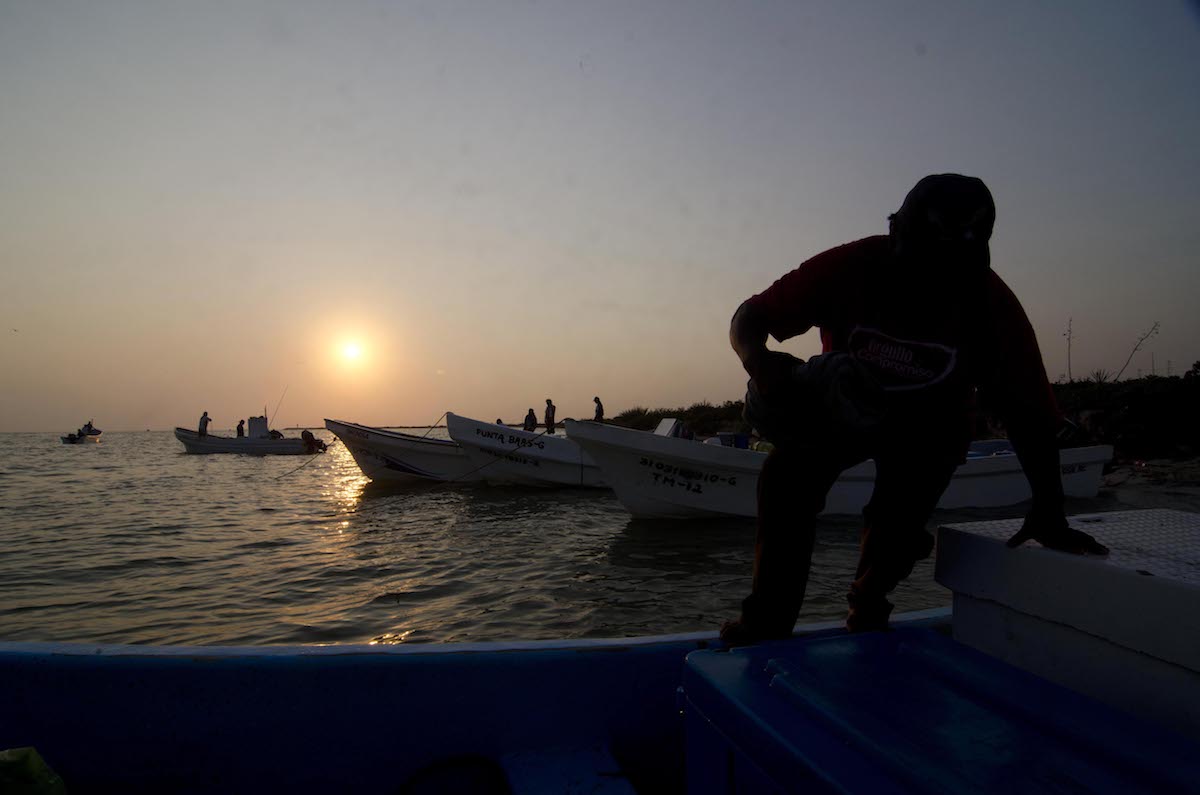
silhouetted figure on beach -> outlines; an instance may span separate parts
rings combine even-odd
[[[243,438],[245,434],[245,419],[239,419],[236,429],[236,438]]]
[[[531,407],[524,419],[523,430],[529,432],[535,432],[538,424],[537,418],[534,409]]]
[[[547,434],[554,434],[555,416],[556,409],[551,399],[547,398],[546,401],[546,408],[544,414],[544,420]]]
[[[745,416],[775,447],[764,463],[758,482],[758,525],[752,588],[739,618],[722,628],[722,637],[734,644],[791,635],[802,605],[814,542],[816,518],[840,472],[871,457],[877,470],[874,492],[865,510],[858,568],[848,594],[850,631],[885,629],[892,607],[886,597],[932,549],[933,539],[924,527],[970,443],[970,411],[978,388],[1001,415],[1033,492],[1032,507],[1021,531],[1008,542],[1013,547],[1033,537],[1045,546],[1075,553],[1107,554],[1107,549],[1086,534],[1069,528],[1065,516],[1056,435],[1060,417],[1047,380],[1034,333],[1017,298],[990,267],[989,241],[996,214],[991,194],[980,179],[948,174],[922,178],[890,220],[889,234],[865,238],[816,255],[740,306],[731,323],[730,340],[750,377]],[[805,361],[766,348],[768,334],[780,342],[803,333],[819,326],[824,353]]]
[[[198,435],[202,437],[207,436],[207,430],[210,420],[208,413],[204,411],[199,421],[198,428]]]
[[[598,396],[594,397],[595,409],[594,422],[603,422],[604,418],[604,408],[600,398]]]

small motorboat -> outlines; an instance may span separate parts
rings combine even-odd
[[[73,433],[60,437],[63,444],[99,443],[102,430],[94,427],[92,420],[90,420]]]
[[[174,428],[174,435],[184,446],[188,454],[232,453],[251,455],[313,455],[325,451],[327,445],[305,429],[300,438],[285,438],[279,431],[269,431],[267,417],[249,417],[249,434],[243,437],[228,437],[209,434],[201,435],[197,431],[179,427]]]

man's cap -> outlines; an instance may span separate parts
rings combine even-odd
[[[994,226],[996,210],[992,194],[981,179],[957,174],[936,174],[924,177],[909,191],[901,207],[892,217],[894,233],[917,242],[944,240],[959,242],[988,242]]]

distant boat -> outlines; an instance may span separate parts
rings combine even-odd
[[[325,426],[341,440],[365,475],[374,480],[397,481],[420,480],[471,482],[483,479],[458,443],[448,440],[422,437],[376,427],[336,420],[326,419]]]
[[[243,437],[227,437],[208,434],[201,436],[197,431],[179,427],[174,430],[175,437],[182,443],[189,454],[206,454],[227,453],[253,455],[312,455],[326,450],[325,442],[314,438],[286,438],[277,432],[269,432],[267,417],[250,417],[248,435]]]
[[[452,440],[458,443],[483,478],[490,484],[511,484],[549,486],[607,487],[600,469],[588,454],[573,440],[561,435],[525,431],[521,429],[476,420],[449,413],[446,417],[447,427]]]
[[[757,478],[767,453],[591,422],[566,420],[567,434],[595,459],[622,503],[635,517],[670,518],[717,516],[756,517]],[[970,456],[957,470],[937,507],[941,508],[1003,507],[1030,499],[1029,486],[1015,454],[1002,445],[986,454]],[[1063,486],[1067,496],[1092,497],[1098,492],[1103,465],[1112,458],[1113,447],[1104,445],[1060,450]],[[845,470],[827,495],[825,514],[859,514],[870,498],[874,487],[875,462],[867,461]]]
[[[100,429],[94,427],[90,419],[77,432],[68,434],[60,438],[63,444],[99,443],[102,432]]]

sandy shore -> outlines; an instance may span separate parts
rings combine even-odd
[[[1101,491],[1096,500],[1101,501],[1114,501],[1121,504],[1111,509],[1134,508],[1172,508],[1200,512],[1200,457],[1178,461],[1163,459],[1142,461],[1138,460],[1120,462],[1103,478]]]

